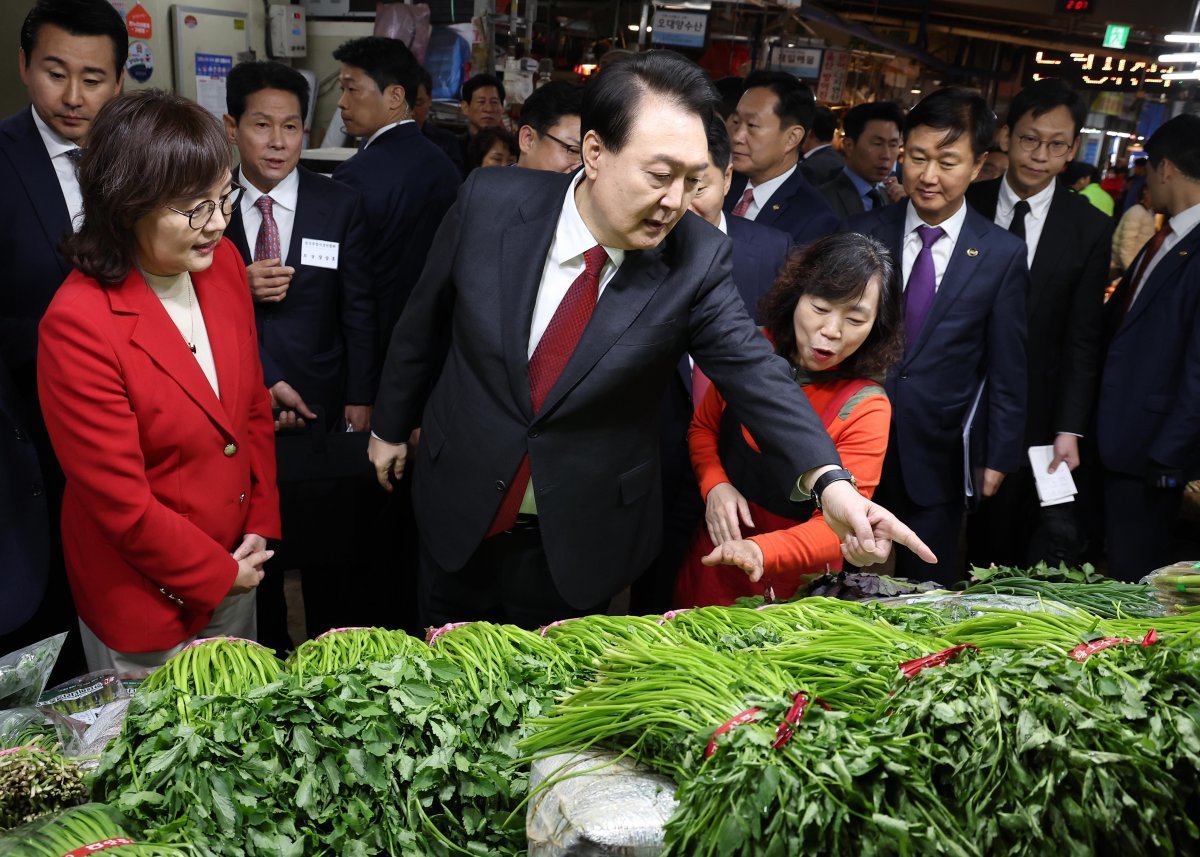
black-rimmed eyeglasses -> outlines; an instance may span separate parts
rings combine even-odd
[[[169,210],[187,217],[191,228],[195,230],[202,230],[210,220],[219,205],[223,214],[227,219],[231,216],[245,191],[244,187],[235,182],[231,182],[231,190],[216,201],[210,199],[202,202],[191,210],[185,211],[168,206]]]
[[[542,136],[549,138],[563,148],[573,159],[581,161],[583,156],[580,145],[573,145],[566,142],[547,132],[542,132]]]
[[[1058,140],[1050,141],[1042,140],[1035,136],[1023,135],[1018,135],[1017,140],[1024,151],[1030,153],[1034,152],[1044,144],[1049,155],[1053,157],[1062,157],[1070,149],[1072,142]]]

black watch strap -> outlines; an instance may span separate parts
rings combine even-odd
[[[857,490],[857,483],[852,473],[843,467],[823,473],[815,482],[812,489],[812,497],[818,510],[822,509],[821,497],[825,489],[834,482],[841,481],[849,481]]]

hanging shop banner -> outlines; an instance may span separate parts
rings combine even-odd
[[[129,39],[147,40],[152,37],[152,18],[148,11],[139,3],[131,8],[127,13],[125,21]]]
[[[1058,78],[1084,89],[1162,92],[1171,88],[1171,81],[1163,79],[1163,73],[1175,70],[1173,66],[1161,65],[1154,61],[1096,53],[1039,50],[1033,53],[1032,60],[1028,65],[1028,75],[1025,84],[1047,78]]]
[[[652,21],[652,44],[668,46],[703,48],[705,41],[708,15],[704,12],[696,12],[655,9]]]
[[[814,81],[819,79],[822,61],[823,49],[819,48],[799,47],[788,47],[774,46],[772,50],[771,68],[791,74],[801,79]]]
[[[850,52],[842,49],[827,49],[824,54],[816,91],[816,100],[823,103],[836,103],[842,100],[849,68]]]

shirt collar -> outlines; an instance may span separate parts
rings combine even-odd
[[[558,265],[563,265],[579,257],[598,243],[596,238],[589,231],[579,212],[575,197],[576,189],[585,176],[585,172],[580,169],[571,182],[566,194],[551,250],[551,261]],[[614,266],[619,267],[623,261],[625,250],[604,246],[608,256]]]
[[[728,235],[728,223],[723,210],[720,213],[720,218],[718,226],[719,230],[724,234]]]
[[[1171,217],[1169,222],[1173,233],[1179,238],[1183,238],[1187,234],[1200,223],[1200,204],[1197,204]]]
[[[877,186],[863,179],[847,167],[843,167],[843,173],[847,176],[858,192],[860,197],[863,197]]]
[[[275,206],[279,206],[293,212],[297,209],[298,197],[298,186],[299,182],[298,169],[294,168],[291,172],[280,181],[272,190],[265,194],[249,182],[242,179],[239,168],[239,181],[246,189],[241,202],[242,211],[247,211],[253,208],[258,199],[265,195],[269,195]]]
[[[1030,206],[1030,216],[1039,221],[1043,220],[1046,216],[1054,195],[1056,187],[1056,182],[1052,181],[1042,190],[1026,199]],[[1006,173],[1000,180],[1000,188],[997,209],[997,214],[1003,219],[1010,219],[1012,210],[1020,198],[1009,184]]]
[[[35,108],[31,104],[30,108],[34,122],[48,154],[51,159],[58,157],[79,147],[77,144],[62,137],[43,121]]]
[[[410,118],[404,119],[394,123],[390,123],[381,127],[373,134],[369,138],[362,148],[364,150],[370,146],[374,141],[387,132],[400,125],[415,121]]]
[[[767,202],[771,197],[791,176],[797,170],[798,164],[794,164],[791,168],[780,175],[761,184],[756,185],[748,181],[748,185],[753,191],[753,197],[760,209],[764,208]]]
[[[806,160],[811,157],[818,152],[826,148],[828,148],[832,145],[830,143],[826,143],[813,148],[809,152],[804,155],[804,159]]]
[[[957,242],[959,234],[965,222],[968,207],[964,199],[958,210],[939,225],[953,244]],[[914,232],[918,226],[927,225],[916,211],[910,200],[907,205],[904,234],[905,240]]]

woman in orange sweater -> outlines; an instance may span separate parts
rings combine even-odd
[[[879,380],[902,353],[900,286],[890,251],[876,240],[853,232],[825,237],[794,253],[763,302],[764,329],[779,354],[790,361],[793,373],[837,445],[844,466],[855,474],[859,489],[869,498],[878,484],[887,445],[891,408]],[[731,603],[738,597],[763,594],[770,588],[777,599],[791,597],[807,576],[842,567],[840,542],[811,501],[797,502],[782,488],[779,469],[740,424],[714,386],[710,388],[694,414],[689,433],[690,454],[707,510],[677,579],[674,598],[677,608]]]

